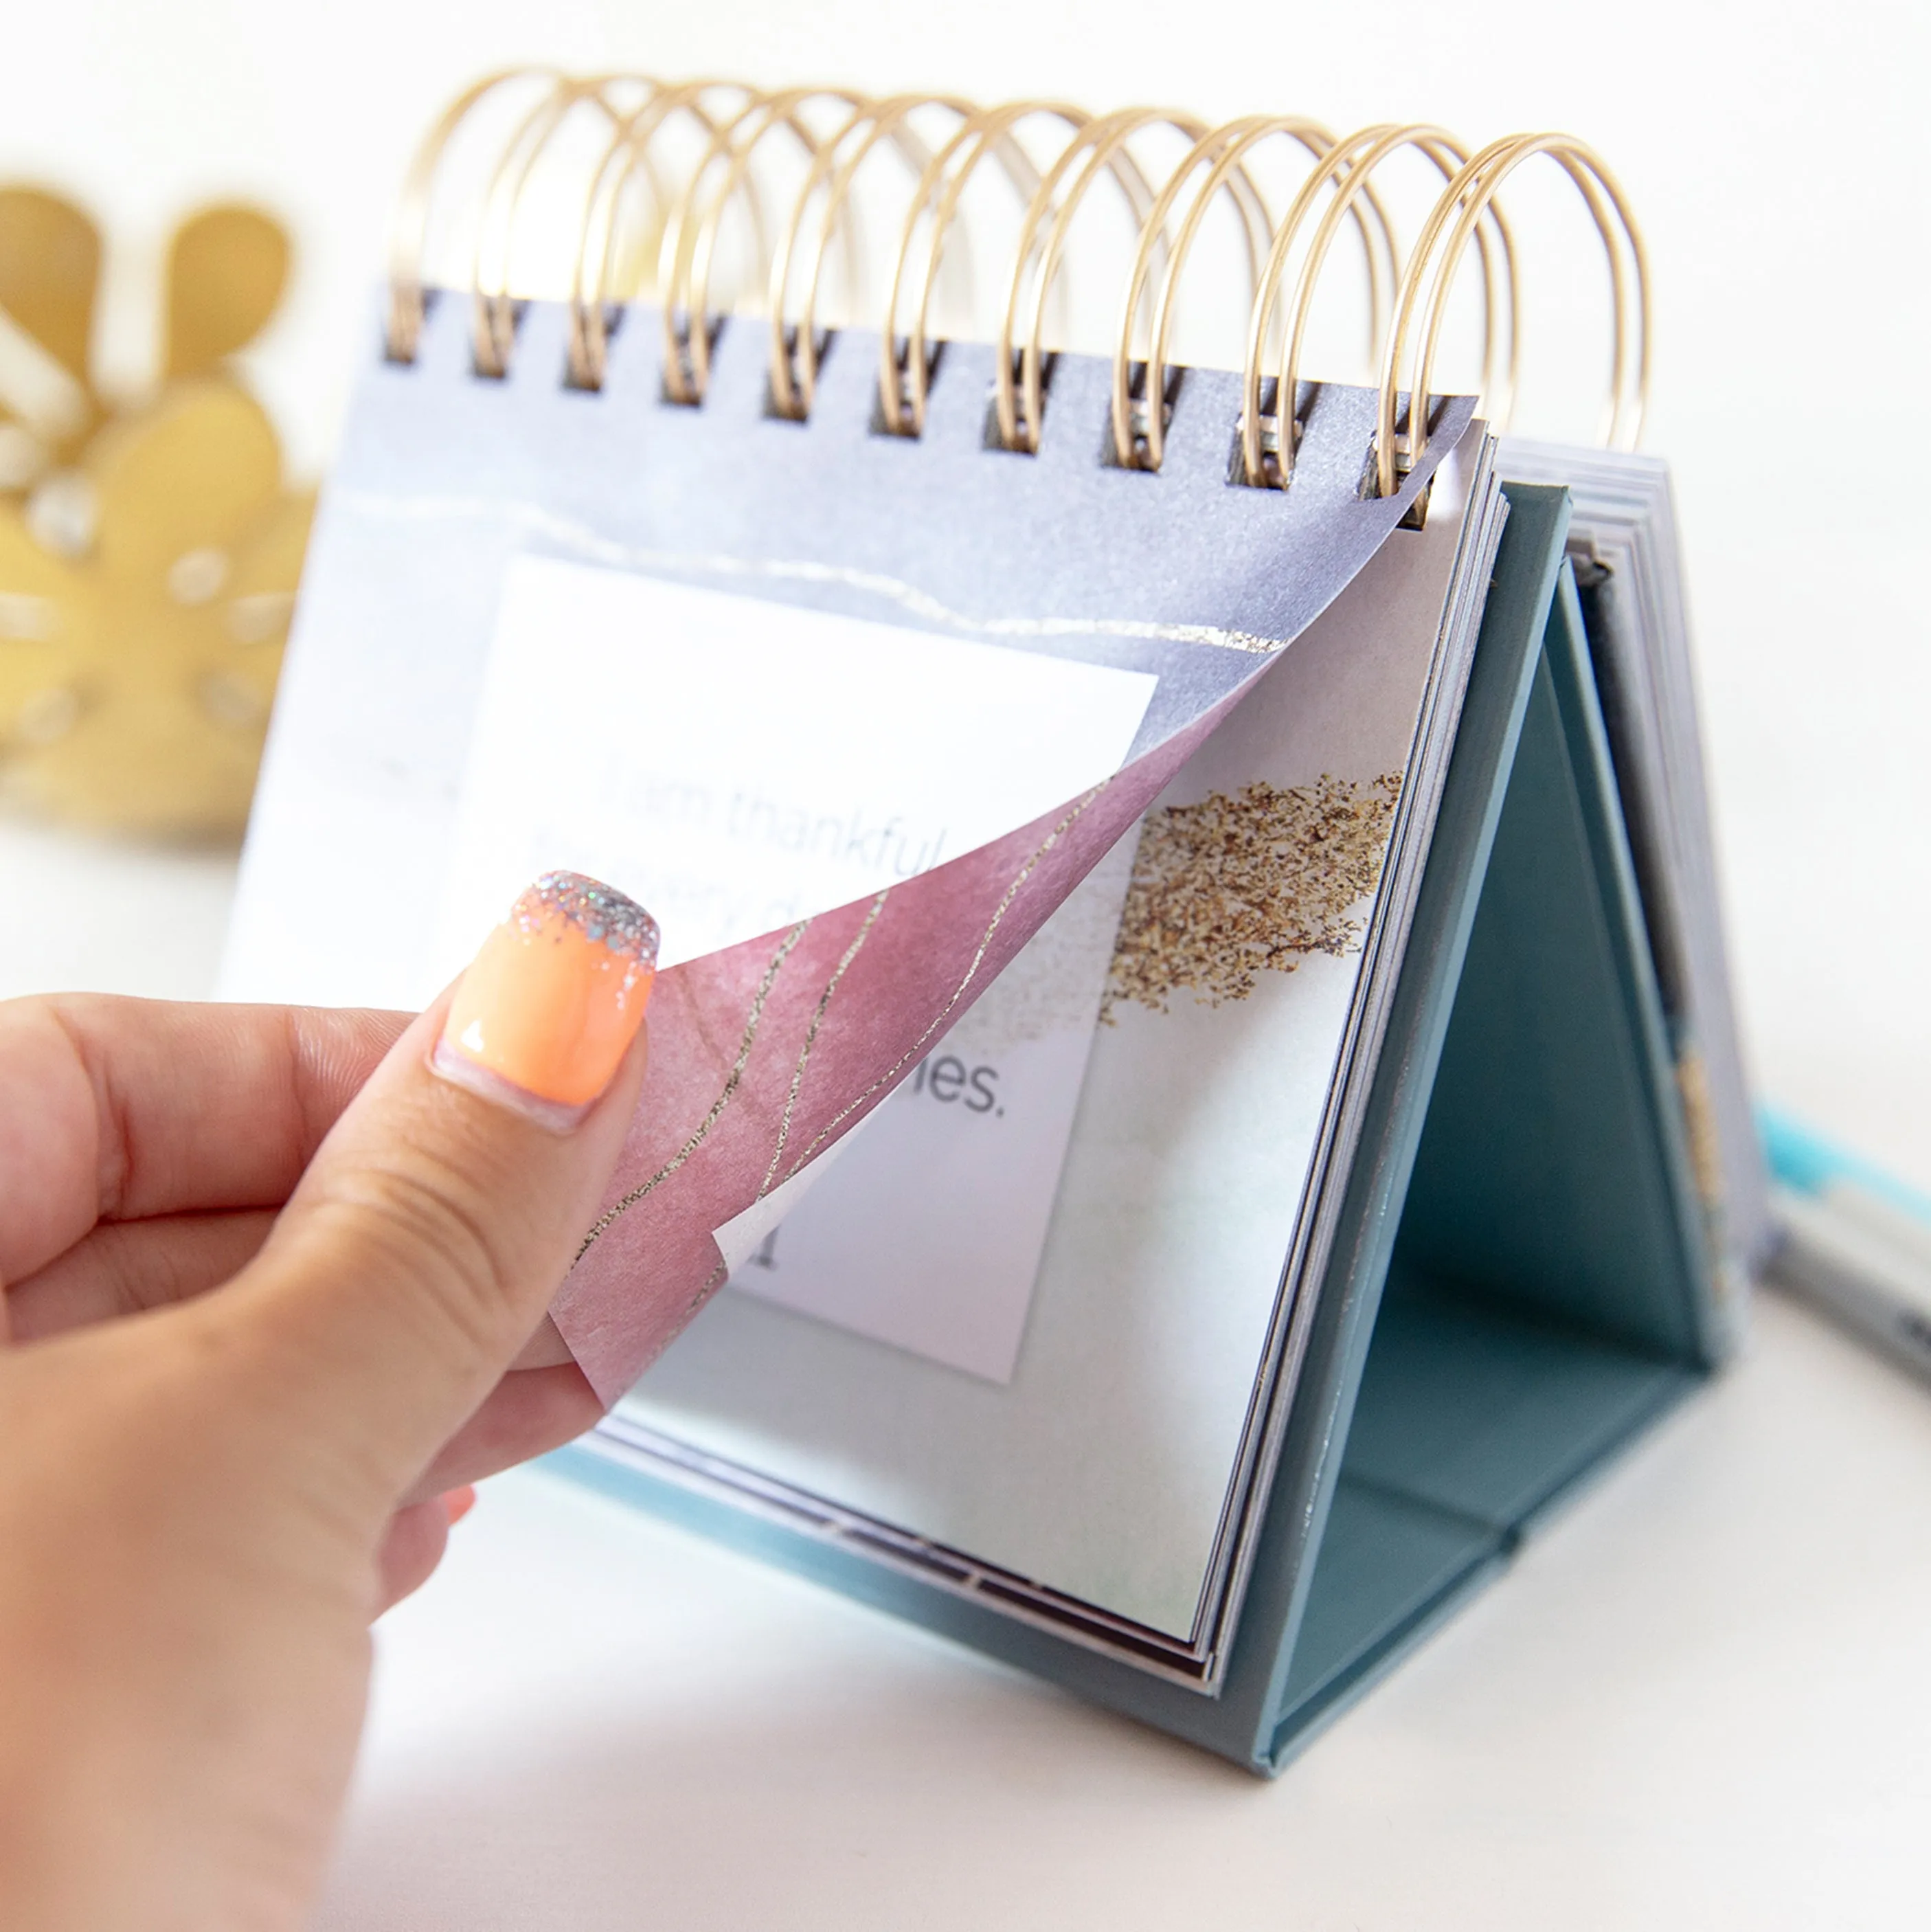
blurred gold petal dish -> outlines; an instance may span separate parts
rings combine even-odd
[[[0,803],[95,829],[177,840],[230,838],[245,821],[307,542],[313,496],[285,486],[279,442],[265,412],[226,365],[271,320],[287,284],[290,246],[279,224],[247,206],[214,206],[184,220],[169,246],[160,387],[151,398],[110,406],[93,386],[91,358],[102,248],[85,212],[43,189],[0,188]]]

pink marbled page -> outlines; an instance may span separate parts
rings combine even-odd
[[[726,1268],[713,1232],[751,1207],[862,1120],[974,1001],[1096,862],[1143,814],[1194,749],[1251,685],[1252,678],[1100,787],[1005,837],[880,892],[769,934],[665,970],[654,990],[650,1014],[652,1056],[644,1092],[603,1210],[551,1308],[559,1332],[607,1406],[623,1394],[725,1279]]]

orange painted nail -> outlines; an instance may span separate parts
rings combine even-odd
[[[559,1132],[574,1126],[608,1084],[638,1032],[654,980],[659,934],[655,920],[631,898],[575,872],[545,873],[520,896],[508,918],[490,934],[458,983],[431,1065],[453,1082],[518,1110]]]
[[[466,1485],[442,1493],[440,1498],[448,1525],[452,1528],[472,1510],[477,1502],[477,1492],[474,1485]]]

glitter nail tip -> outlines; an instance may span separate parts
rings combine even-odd
[[[431,1064],[445,1078],[562,1132],[574,1125],[608,1084],[640,1027],[655,976],[659,937],[657,924],[640,904],[611,888],[575,872],[546,872],[520,896],[507,919],[490,934],[459,982]]]
[[[544,872],[519,897],[506,922],[532,934],[560,920],[574,928],[586,941],[598,943],[647,974],[654,973],[661,940],[658,923],[643,907],[625,895],[594,879],[571,871]]]

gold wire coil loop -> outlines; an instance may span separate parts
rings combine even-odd
[[[654,93],[658,84],[642,76],[605,75],[556,83],[518,126],[505,148],[487,187],[475,235],[472,275],[472,361],[477,374],[499,379],[506,374],[513,350],[518,307],[509,286],[516,235],[525,194],[547,148],[578,106],[590,106],[616,127],[623,119],[608,96],[609,88],[628,82]]]
[[[391,218],[388,242],[388,301],[385,332],[386,355],[391,362],[410,364],[415,358],[427,307],[425,250],[438,172],[449,146],[471,113],[498,89],[518,82],[541,80],[556,84],[567,79],[559,70],[541,66],[499,70],[477,81],[451,103],[419,144],[410,161]]]
[[[1297,410],[1307,326],[1324,266],[1342,219],[1357,215],[1357,197],[1370,205],[1391,284],[1399,283],[1402,266],[1390,219],[1375,196],[1373,173],[1388,158],[1405,148],[1415,149],[1451,182],[1468,158],[1466,150],[1443,129],[1418,124],[1363,128],[1336,142],[1308,176],[1279,226],[1250,317],[1243,377],[1240,442],[1243,478],[1248,484],[1290,487],[1302,428]],[[1499,207],[1492,204],[1476,237],[1483,277],[1483,365],[1485,393],[1494,396],[1500,378],[1513,393],[1519,349],[1519,284],[1512,236]],[[1329,199],[1296,273],[1291,301],[1287,305],[1271,418],[1266,415],[1261,374],[1267,335],[1282,293],[1282,280],[1301,229],[1324,192]],[[1370,253],[1371,361],[1379,362],[1383,340],[1384,319]],[[1506,320],[1507,361],[1498,358],[1498,320]]]
[[[973,174],[988,154],[995,154],[1024,206],[1039,189],[1039,171],[1013,132],[1021,122],[1036,117],[1057,118],[1075,134],[1091,118],[1076,106],[1042,100],[1027,100],[973,111],[929,163],[919,184],[904,221],[885,302],[880,349],[880,426],[887,434],[914,437],[922,434],[934,358],[927,344],[931,304],[944,248],[961,198]],[[902,341],[897,332],[902,293],[921,232],[926,244],[910,324]]]
[[[1046,317],[1075,226],[1103,176],[1117,188],[1135,237],[1113,344],[1110,409],[1113,460],[1123,467],[1158,470],[1165,453],[1177,299],[1208,213],[1226,196],[1237,221],[1249,283],[1235,476],[1249,484],[1289,488],[1304,427],[1299,406],[1312,310],[1336,236],[1350,224],[1363,250],[1369,358],[1378,386],[1372,487],[1392,495],[1428,448],[1435,369],[1452,291],[1471,241],[1481,268],[1483,399],[1491,422],[1505,427],[1518,389],[1522,319],[1518,250],[1498,196],[1515,170],[1544,155],[1565,172],[1592,220],[1608,260],[1612,326],[1603,440],[1633,446],[1647,410],[1653,328],[1647,250],[1621,188],[1592,148],[1558,134],[1512,135],[1472,153],[1440,127],[1381,123],[1340,138],[1297,116],[1252,116],[1212,128],[1183,112],[1139,106],[1095,117],[1067,103],[1031,99],[982,107],[953,94],[904,94],[876,99],[841,88],[764,90],[717,79],[668,84],[638,74],[573,76],[542,65],[489,74],[450,104],[412,155],[389,230],[385,352],[394,362],[415,360],[427,316],[430,226],[459,136],[487,101],[513,86],[532,89],[457,221],[469,254],[473,368],[484,377],[508,372],[521,303],[511,286],[531,183],[586,114],[607,130],[583,187],[570,264],[568,382],[601,387],[615,316],[649,286],[661,310],[664,399],[694,406],[704,400],[721,313],[712,308],[722,237],[736,210],[748,225],[749,284],[768,304],[769,410],[779,417],[809,416],[828,338],[817,320],[835,242],[856,300],[861,272],[859,177],[881,148],[894,151],[913,178],[883,280],[877,428],[899,436],[923,434],[937,356],[932,306],[946,251],[970,248],[958,214],[981,164],[994,158],[1021,202],[1017,235],[999,289],[991,437],[1009,451],[1037,453],[1047,398]],[[1380,171],[1402,152],[1418,154],[1444,181],[1409,250],[1399,246]],[[1253,172],[1257,148],[1278,137],[1306,157],[1290,203],[1277,223]],[[767,154],[774,136],[802,171],[772,212]],[[1179,136],[1186,151],[1164,174],[1145,166],[1144,142]],[[695,137],[695,160],[668,165],[660,143],[679,125]]]
[[[1128,146],[1135,136],[1153,127],[1170,126],[1192,144],[1205,136],[1204,123],[1171,110],[1135,108],[1103,117],[1078,128],[1042,178],[1021,222],[997,341],[994,404],[998,440],[1009,450],[1038,453],[1044,410],[1043,332],[1046,306],[1072,225],[1093,183],[1105,172],[1119,184],[1137,229],[1144,232],[1158,199]],[[1029,268],[1032,271],[1027,340],[1015,360],[1013,346],[1019,309]],[[1163,224],[1156,232],[1155,260],[1164,268],[1168,243]],[[1084,163],[1055,208],[1054,198],[1069,170]],[[1051,211],[1052,223],[1042,237],[1041,229]]]
[[[580,221],[569,302],[568,380],[574,388],[601,389],[605,372],[620,240],[619,206],[632,182],[643,178],[660,232],[643,237],[649,254],[655,254],[664,216],[672,198],[652,159],[652,145],[665,128],[681,117],[691,120],[706,142],[716,136],[718,123],[705,103],[711,94],[748,96],[749,91],[731,83],[704,80],[670,86],[657,86],[613,134],[592,174]],[[622,292],[632,298],[638,292],[634,287]]]
[[[964,121],[977,111],[973,104],[957,96],[905,94],[862,105],[822,148],[801,188],[772,260],[767,295],[771,326],[769,374],[771,405],[775,414],[800,422],[809,416],[825,344],[816,321],[824,266],[835,234],[846,240],[848,270],[856,268],[856,238],[850,196],[866,160],[882,145],[893,146],[920,181],[933,158],[929,148],[910,127],[911,116],[924,109],[948,111]],[[787,320],[790,292],[804,226],[815,201],[819,214],[814,240],[805,258],[803,295],[796,322]]]
[[[1432,212],[1408,261],[1384,352],[1378,401],[1375,463],[1377,494],[1390,496],[1426,449],[1433,404],[1432,378],[1449,294],[1471,234],[1510,174],[1537,155],[1548,155],[1561,167],[1579,192],[1605,248],[1611,282],[1612,348],[1609,393],[1601,438],[1608,446],[1635,446],[1647,408],[1653,328],[1647,253],[1639,226],[1619,185],[1602,161],[1585,143],[1558,134],[1507,136],[1482,149],[1457,172]],[[1399,405],[1400,376],[1418,314],[1422,325],[1408,387],[1409,407],[1404,421]]]
[[[1333,136],[1319,124],[1296,117],[1252,117],[1229,123],[1203,136],[1170,176],[1143,230],[1121,306],[1120,331],[1113,366],[1112,424],[1115,460],[1121,467],[1158,470],[1163,460],[1165,431],[1171,404],[1168,374],[1168,355],[1181,276],[1207,212],[1223,189],[1232,195],[1241,217],[1241,231],[1248,261],[1250,293],[1258,295],[1264,250],[1273,224],[1243,165],[1249,154],[1263,142],[1279,135],[1300,145],[1316,162],[1333,146]],[[1171,248],[1153,302],[1147,356],[1142,360],[1133,356],[1137,322],[1159,242],[1174,205],[1198,170],[1205,170]],[[1373,273],[1372,244],[1363,230]]]
[[[825,144],[799,111],[811,100],[832,100],[855,111],[862,105],[862,97],[841,91],[815,88],[790,90],[755,98],[735,121],[719,130],[702,161],[694,169],[666,226],[661,251],[661,300],[664,346],[664,390],[667,400],[693,406],[703,401],[717,327],[707,308],[709,280],[718,236],[724,214],[733,202],[742,199],[751,221],[760,263],[769,263],[772,252],[765,241],[763,212],[751,166],[756,151],[767,136],[782,128],[794,137],[811,166],[817,166]],[[699,212],[697,201],[714,161],[720,168],[719,183]]]

